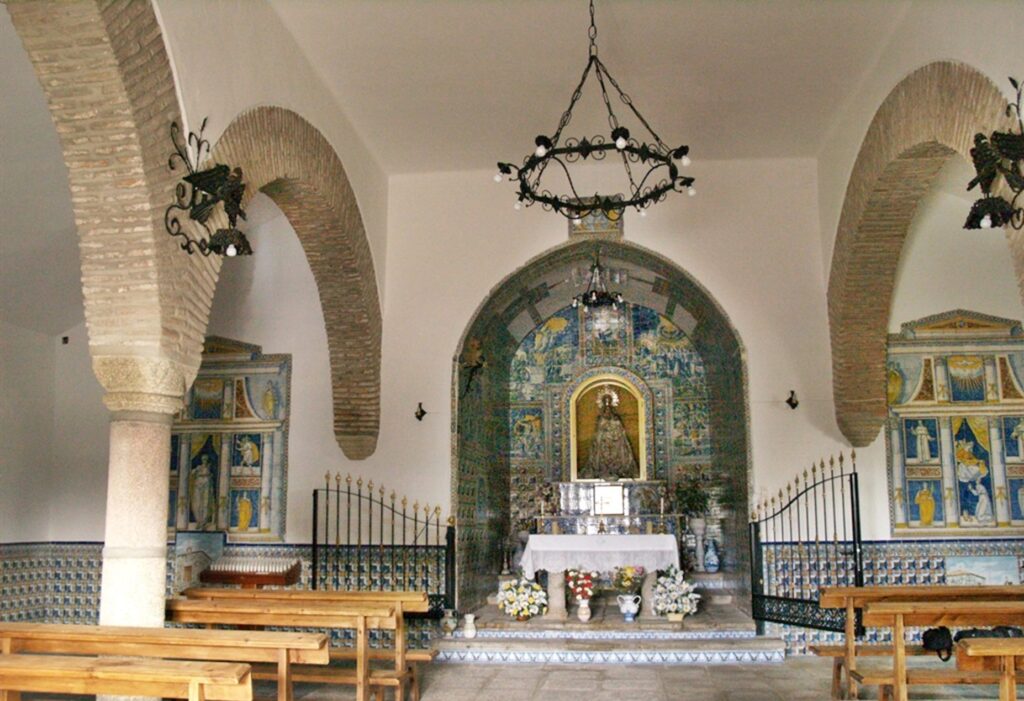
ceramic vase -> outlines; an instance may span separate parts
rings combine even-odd
[[[617,602],[621,613],[623,614],[625,622],[634,622],[636,614],[638,613],[641,601],[641,596],[633,594],[617,595]]]
[[[457,618],[453,609],[444,609],[444,615],[441,621],[441,626],[444,633],[445,637],[451,637],[457,626]]]
[[[590,620],[592,613],[589,599],[583,599],[579,601],[579,606],[577,614],[579,620],[584,623]]]
[[[463,637],[467,639],[475,638],[477,634],[477,629],[475,623],[475,614],[465,614],[465,621],[463,631]]]
[[[704,557],[704,570],[709,573],[717,573],[720,568],[720,560],[717,543],[714,539],[707,541]]]

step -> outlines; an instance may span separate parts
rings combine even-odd
[[[536,639],[481,636],[473,639],[450,638],[437,641],[437,663],[499,664],[665,664],[688,665],[729,664],[764,664],[783,663],[785,656],[785,644],[780,638],[750,637],[731,639],[705,638],[633,639],[614,639],[550,638]]]

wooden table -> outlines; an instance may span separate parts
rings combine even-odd
[[[845,609],[845,649],[844,664],[846,669],[848,697],[857,698],[857,683],[850,676],[850,672],[856,670],[856,611],[871,603],[885,601],[1009,600],[1019,597],[1024,599],[1024,585],[984,586],[919,585],[915,586],[901,586],[823,587],[819,594],[819,608]]]
[[[893,632],[893,687],[897,701],[907,701],[907,675],[905,645],[905,630],[907,626],[927,627],[940,626],[963,627],[1005,625],[1024,625],[1024,600],[1016,599],[1001,601],[892,601],[870,602],[864,605],[863,622],[865,626],[878,627],[891,627]]]

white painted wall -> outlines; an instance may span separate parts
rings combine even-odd
[[[47,500],[50,514],[48,541],[102,541],[104,536],[107,478],[109,454],[109,413],[102,401],[103,391],[93,372],[85,323],[83,322],[51,339],[54,359],[53,385],[54,389],[52,473]],[[68,345],[61,343],[64,336],[68,337]]]
[[[185,119],[191,128],[198,129],[204,117],[209,117],[206,136],[212,144],[239,114],[256,106],[273,105],[293,110],[315,126],[332,145],[341,161],[355,193],[371,249],[381,298],[384,294],[386,250],[387,178],[342,109],[312,68],[297,43],[265,0],[153,0],[174,70]]]
[[[48,533],[52,455],[54,390],[54,355],[51,336],[0,321],[0,447],[0,542],[25,542],[46,540]]]
[[[889,322],[890,333],[898,333],[902,323],[958,308],[1009,318],[1021,319],[1024,313],[1008,246],[1003,232],[991,230],[966,231],[962,228],[973,201],[968,197],[951,194],[948,190],[934,187],[922,201],[909,229],[899,263]],[[945,166],[939,177],[941,183],[949,179],[961,182],[961,190],[974,174],[964,159],[955,157]]]
[[[1021,38],[1024,34],[1024,10],[1018,1],[976,0],[969,3],[955,0],[914,0],[898,25],[889,30],[889,42],[842,103],[818,153],[819,204],[824,270],[828,276],[835,237],[845,193],[853,166],[870,123],[885,98],[902,79],[919,67],[938,60],[955,60],[967,63],[988,76],[1010,98],[1008,76],[1023,77],[1024,53],[1021,48]]]

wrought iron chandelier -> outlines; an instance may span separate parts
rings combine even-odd
[[[629,95],[624,93],[599,57],[593,0],[590,0],[589,59],[569,104],[552,136],[538,135],[535,140],[535,150],[524,158],[522,167],[499,161],[495,181],[500,183],[504,179],[518,183],[516,209],[538,203],[545,209],[557,212],[571,219],[580,219],[597,210],[607,214],[633,208],[643,216],[651,205],[662,200],[673,190],[695,195],[694,178],[680,175],[678,167],[690,165],[689,146],[668,147],[637,109]],[[628,179],[628,192],[611,195],[581,194],[574,183],[568,165],[583,159],[603,160],[609,152],[616,152],[621,159]],[[562,141],[562,132],[571,120],[573,110],[592,71],[596,77],[607,113],[611,140],[607,141],[603,134],[580,139],[571,136]],[[606,85],[611,85],[615,92],[649,134],[652,141],[637,141],[615,115]],[[567,192],[557,194],[542,186],[541,181],[548,167],[553,165],[563,173],[567,181]],[[634,174],[635,167],[646,172]]]
[[[573,308],[583,307],[585,314],[593,310],[609,307],[616,312],[624,302],[622,294],[616,291],[611,293],[608,289],[607,284],[611,277],[609,271],[601,265],[599,250],[595,255],[594,261],[590,268],[590,275],[586,290],[573,298],[571,303]]]
[[[988,137],[978,132],[974,138],[974,147],[969,151],[977,175],[969,182],[967,190],[979,186],[984,196],[973,204],[964,225],[966,229],[997,228],[1008,224],[1018,230],[1024,227],[1024,208],[1016,204],[1024,191],[1024,122],[1021,115],[1022,99],[1022,85],[1012,77],[1008,79],[1016,92],[1016,102],[1007,103],[1006,117],[1016,115],[1019,132],[994,132]],[[1014,194],[1009,203],[1002,197],[993,194],[993,186],[1000,175]]]
[[[236,228],[238,218],[245,220],[246,216],[241,204],[245,189],[241,168],[218,164],[200,171],[198,167],[204,155],[209,155],[210,144],[203,136],[207,120],[203,119],[199,134],[190,131],[184,143],[181,137],[181,129],[177,122],[172,122],[170,132],[175,150],[167,161],[171,171],[177,170],[179,164],[184,166],[188,172],[175,186],[175,201],[165,210],[165,227],[170,235],[184,239],[181,248],[191,254],[198,250],[204,257],[214,253],[222,256],[251,255],[252,249],[245,235]],[[207,222],[221,201],[228,219],[228,227],[211,232]],[[205,232],[206,236],[191,237],[188,231],[195,226],[184,226],[178,216],[183,212],[188,212],[188,222],[194,222]]]

